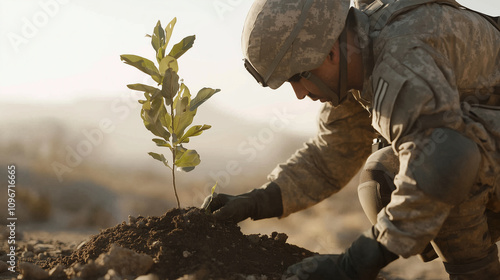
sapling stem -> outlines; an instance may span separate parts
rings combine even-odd
[[[175,169],[176,151],[177,145],[173,145],[172,150],[172,169],[171,167],[172,173],[172,179],[174,192],[176,199],[179,210],[180,208],[180,201],[177,192],[176,188],[175,173]],[[173,102],[171,102],[170,108],[171,108],[170,112],[172,121],[172,131],[175,131],[174,122],[174,113]],[[174,133],[172,133],[172,143],[176,142],[174,140]]]

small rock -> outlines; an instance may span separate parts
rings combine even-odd
[[[67,271],[67,273],[68,275],[76,277],[77,274],[84,268],[84,264],[80,263],[74,263]]]
[[[72,254],[73,250],[71,249],[62,249],[61,254],[64,256],[70,256]]]
[[[143,220],[141,220],[137,222],[137,226],[139,227],[143,227],[146,226],[146,222]]]
[[[30,263],[23,262],[19,264],[20,271],[23,276],[23,279],[44,280],[49,278],[49,273],[38,266],[35,265]]]
[[[186,258],[191,256],[193,254],[191,252],[187,251],[183,251],[183,257]]]
[[[55,248],[55,246],[51,244],[37,244],[33,246],[35,247],[34,248],[33,252],[36,254],[42,253],[46,252],[50,250],[54,250]]]
[[[22,251],[21,257],[24,258],[32,258],[36,255],[31,251],[24,251],[23,253]]]
[[[66,275],[64,270],[64,266],[60,264],[59,264],[53,268],[49,271],[49,276],[52,278],[65,278]]]
[[[30,251],[33,252],[34,250],[34,244],[32,244],[28,243],[27,245],[26,243],[25,249],[26,251]]]
[[[260,238],[258,234],[251,234],[247,236],[247,238],[251,243],[258,244],[260,240]]]
[[[133,225],[136,224],[137,220],[136,218],[130,215],[128,216],[129,224],[129,225]]]
[[[157,248],[161,247],[162,243],[159,241],[154,241],[151,246],[151,248]]]
[[[107,273],[104,277],[105,280],[122,280],[122,277],[121,277],[117,274],[115,270],[111,269],[109,269]]]
[[[0,273],[7,272],[8,270],[8,264],[6,262],[0,261]]]
[[[159,277],[157,275],[153,274],[150,273],[150,274],[140,276],[135,279],[136,280],[159,280]]]
[[[34,245],[32,246],[43,243],[41,240],[36,240],[32,239],[33,240],[30,240],[29,239],[28,244]]]
[[[60,250],[56,250],[51,252],[50,253],[49,251],[48,256],[52,257],[56,257],[61,255],[62,253],[62,251]]]
[[[107,268],[113,269],[121,276],[135,276],[142,275],[148,272],[154,262],[150,256],[143,254],[139,254],[131,250],[123,248],[113,244],[110,249],[108,253],[104,253],[100,255],[96,261],[97,264],[103,266]]]
[[[49,255],[45,252],[43,253],[39,253],[37,257],[41,260],[45,260],[48,256]]]
[[[76,274],[78,278],[79,277],[86,279],[97,279],[99,275],[100,275],[104,274],[105,270],[101,273],[101,269],[93,261],[89,261],[89,263],[80,268],[80,271]]]
[[[201,268],[196,271],[196,272],[191,274],[187,274],[183,276],[178,278],[177,280],[193,280],[206,279],[208,278],[209,270],[204,266],[201,267]]]
[[[288,236],[284,233],[279,233],[274,237],[274,241],[275,240],[281,243],[286,243],[286,242],[288,238]]]
[[[76,250],[78,250],[82,248],[87,242],[88,241],[82,241],[76,248]]]

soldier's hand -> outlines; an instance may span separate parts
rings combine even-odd
[[[278,185],[272,182],[264,187],[256,189],[244,194],[233,196],[234,195],[221,194],[215,193],[207,197],[200,208],[205,209],[212,213],[219,221],[231,221],[237,223],[246,219],[249,217],[255,220],[273,217],[280,217],[283,213],[283,208],[282,204],[281,191]]]
[[[371,229],[365,232],[356,240],[352,244],[343,254],[337,255],[317,255],[307,258],[300,262],[289,267],[285,275],[286,279],[306,279],[310,280],[319,279],[337,279],[341,280],[362,279],[376,279],[379,272],[385,266],[400,257],[393,253],[376,240],[379,233],[376,228],[372,227]]]
[[[214,193],[214,194],[207,197],[201,207],[202,209],[206,209],[214,215],[217,220],[224,221],[231,221],[237,223],[244,220],[252,215],[256,206],[253,198],[245,194],[241,195],[233,196],[231,195]]]
[[[347,276],[341,268],[337,265],[338,260],[341,255],[316,255],[305,259],[300,262],[289,267],[288,268],[285,276],[287,280],[311,280],[330,279],[349,280],[353,279]]]

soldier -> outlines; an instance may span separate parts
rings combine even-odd
[[[400,256],[404,258],[420,254],[425,261],[440,256],[451,279],[500,279],[500,266],[496,244],[499,235],[493,222],[500,211],[497,189],[500,181],[500,111],[483,105],[500,105],[500,33],[495,23],[483,15],[464,9],[453,0],[386,0],[358,4],[356,8],[349,8],[349,0],[256,0],[248,13],[242,36],[245,66],[261,85],[275,89],[289,81],[298,99],[308,97],[325,103],[320,114],[320,131],[317,136],[271,173],[267,185],[241,195],[218,194],[201,206],[211,210],[218,219],[238,222],[249,217],[255,220],[272,217],[284,217],[318,203],[343,188],[363,165],[358,190],[361,203],[373,227],[358,238],[342,255],[317,255],[290,267],[286,274],[297,279],[374,279],[382,268]],[[376,136],[375,131],[390,145],[372,154],[369,144]]]

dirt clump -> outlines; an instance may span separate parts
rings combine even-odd
[[[130,217],[129,221],[104,230],[76,249],[68,256],[38,262],[39,265],[48,270],[61,265],[70,268],[67,279],[73,276],[81,276],[82,264],[96,266],[95,278],[103,277],[108,279],[110,273],[129,279],[146,273],[153,274],[161,279],[249,279],[280,279],[287,267],[313,254],[308,250],[286,243],[287,235],[274,232],[270,235],[243,235],[236,224],[217,222],[212,216],[197,208],[188,209],[173,209],[159,217]],[[136,272],[128,265],[127,273],[120,271],[119,266],[123,267],[124,256],[136,255],[131,263],[140,259],[151,267]],[[114,260],[112,254],[118,255]]]

